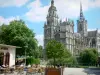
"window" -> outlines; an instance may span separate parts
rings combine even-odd
[[[6,54],[5,65],[9,65],[10,55],[10,53],[8,51]]]

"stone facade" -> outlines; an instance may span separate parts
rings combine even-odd
[[[68,50],[71,50],[69,51],[73,54],[71,55],[77,55],[83,50],[85,49],[83,48],[97,48],[100,53],[100,35],[98,30],[92,31],[87,31],[87,20],[85,20],[85,18],[83,14],[82,8],[82,4],[80,2],[80,16],[78,20],[77,21],[77,33],[74,32],[74,21],[66,18],[66,21],[62,22],[63,21],[59,20],[59,18],[57,14],[57,10],[55,6],[54,5],[54,0],[52,0],[51,3],[51,5],[48,11],[47,20],[44,25],[44,48],[45,48],[47,43],[48,43],[49,40],[54,39],[64,44]]]

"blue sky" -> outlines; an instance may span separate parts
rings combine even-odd
[[[50,0],[0,0],[0,26],[2,23],[9,24],[10,21],[17,19],[19,20],[20,19],[24,20],[28,27],[33,30],[36,34],[36,38],[38,39],[40,45],[43,45],[43,30],[44,22],[46,21],[46,17],[48,12],[48,8],[50,7]],[[59,16],[59,18],[63,20],[64,22],[65,18],[72,18],[70,19],[74,20],[75,27],[75,31],[76,33],[77,26],[76,22],[78,18],[80,11],[80,0],[55,0],[55,5],[57,8],[57,12]],[[100,0],[81,0],[83,8],[84,15],[86,19],[88,22],[88,30],[93,30],[97,28],[100,29]]]

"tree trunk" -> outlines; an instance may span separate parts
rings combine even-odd
[[[55,57],[54,59],[54,69],[55,67]]]

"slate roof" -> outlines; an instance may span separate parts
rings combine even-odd
[[[88,37],[96,37],[97,31],[97,30],[93,31],[88,31]]]

